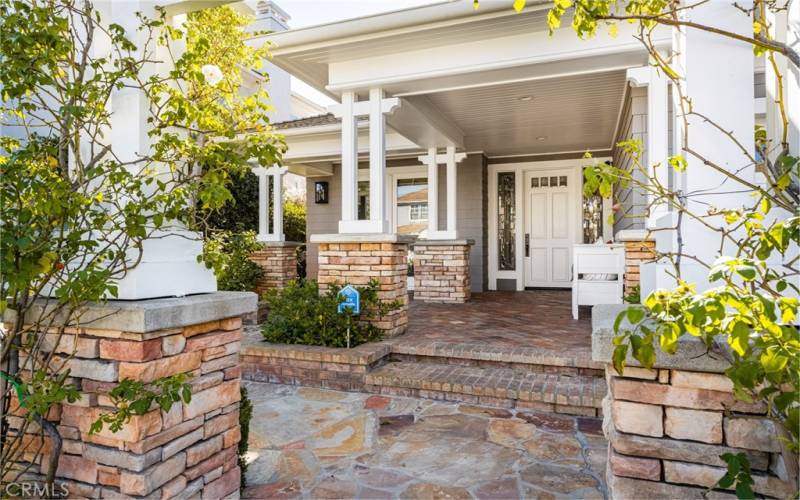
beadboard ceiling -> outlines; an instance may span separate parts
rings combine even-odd
[[[455,122],[465,134],[465,146],[468,151],[481,151],[490,156],[553,153],[559,152],[609,149],[612,145],[614,129],[621,105],[625,82],[625,70],[456,90],[431,94],[426,96],[443,114]],[[529,101],[520,100],[526,96],[532,97]]]

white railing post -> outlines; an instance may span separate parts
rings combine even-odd
[[[273,242],[284,241],[285,238],[283,230],[283,201],[282,176],[288,171],[288,167],[282,167],[277,164],[269,168],[258,167],[252,168],[252,172],[259,177],[259,228],[257,240],[263,242]],[[268,177],[272,177],[273,195],[273,207],[272,230],[269,230],[268,215]]]
[[[437,148],[428,148],[427,165],[428,205],[428,235],[434,235],[438,230],[438,165],[436,160]]]
[[[385,116],[383,110],[383,91],[379,88],[374,88],[370,90],[369,113],[369,133],[370,205],[370,221],[382,232],[387,232],[388,222],[385,212],[386,206],[385,171],[386,167],[385,156]]]
[[[455,154],[455,146],[448,146],[446,150],[446,164],[447,176],[446,180],[447,192],[447,231],[452,235],[452,239],[457,239],[457,174]]]
[[[342,222],[356,221],[358,217],[357,209],[358,157],[357,118],[354,113],[355,97],[354,92],[343,92],[342,97],[341,128],[342,162],[341,166],[342,172]],[[343,232],[340,224],[340,232]]]

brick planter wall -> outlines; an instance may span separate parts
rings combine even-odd
[[[386,343],[368,343],[351,349],[279,344],[266,344],[257,337],[242,348],[241,359],[243,376],[248,380],[350,391],[364,391],[366,375],[371,370],[385,363],[392,347]]]
[[[603,403],[604,431],[609,443],[607,478],[610,496],[614,498],[699,498],[726,473],[726,463],[719,457],[724,453],[744,453],[749,457],[755,483],[753,487],[756,493],[779,498],[789,498],[796,489],[796,462],[785,459],[775,426],[765,415],[767,410],[763,404],[749,404],[736,400],[732,392],[732,382],[722,373],[724,366],[720,360],[702,356],[703,347],[693,339],[682,344],[674,356],[660,354],[654,370],[628,366],[621,377],[610,364],[605,365],[609,392]],[[593,359],[610,363],[612,330],[610,325],[620,308],[616,306],[596,306],[594,314]],[[605,319],[598,322],[598,314]]]
[[[394,238],[386,238],[393,241],[347,241],[346,235],[330,235],[334,242],[320,235],[314,235],[311,241],[319,243],[318,272],[318,280],[321,293],[326,292],[330,284],[365,286],[372,280],[379,281],[379,299],[389,302],[397,300],[402,304],[400,308],[383,317],[367,319],[382,330],[387,337],[395,336],[405,332],[408,320],[407,269],[408,243]]]
[[[283,288],[289,281],[297,278],[297,248],[303,243],[291,242],[267,242],[261,244],[263,248],[251,254],[250,259],[261,267],[265,272],[263,278],[258,282],[254,291],[260,296],[270,289]]]
[[[473,242],[468,240],[446,241],[422,240],[414,244],[414,300],[442,303],[448,302],[455,303],[462,303],[469,300],[471,291],[470,274],[470,250]]]
[[[238,495],[240,472],[237,461],[237,446],[241,436],[238,425],[241,369],[238,364],[241,333],[241,316],[255,308],[255,295],[251,293],[222,292],[179,299],[162,299],[95,306],[90,315],[103,319],[90,323],[93,328],[68,328],[58,342],[56,334],[48,333],[43,342],[43,351],[62,353],[71,371],[71,377],[83,396],[73,404],[63,404],[51,413],[51,419],[58,427],[64,442],[55,484],[67,486],[71,497],[104,498],[139,497],[158,498],[187,497],[219,498]],[[116,434],[106,427],[98,434],[89,434],[90,425],[100,414],[114,411],[107,393],[124,378],[147,382],[182,372],[191,373],[192,398],[189,404],[177,403],[167,413],[155,408],[143,416],[136,416]],[[48,460],[37,457],[23,480],[40,481],[46,472]],[[11,417],[12,428],[19,429],[21,417]],[[43,439],[37,434],[28,438],[34,443]],[[45,450],[50,446],[46,437]],[[31,454],[25,460],[35,460]]]

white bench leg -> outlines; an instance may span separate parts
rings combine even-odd
[[[577,283],[573,283],[572,298],[572,313],[573,319],[578,320],[579,318],[578,306],[578,302]]]

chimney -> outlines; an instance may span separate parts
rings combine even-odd
[[[255,20],[248,28],[249,31],[265,31],[276,32],[289,30],[288,23],[290,16],[272,0],[259,0],[255,6]]]

